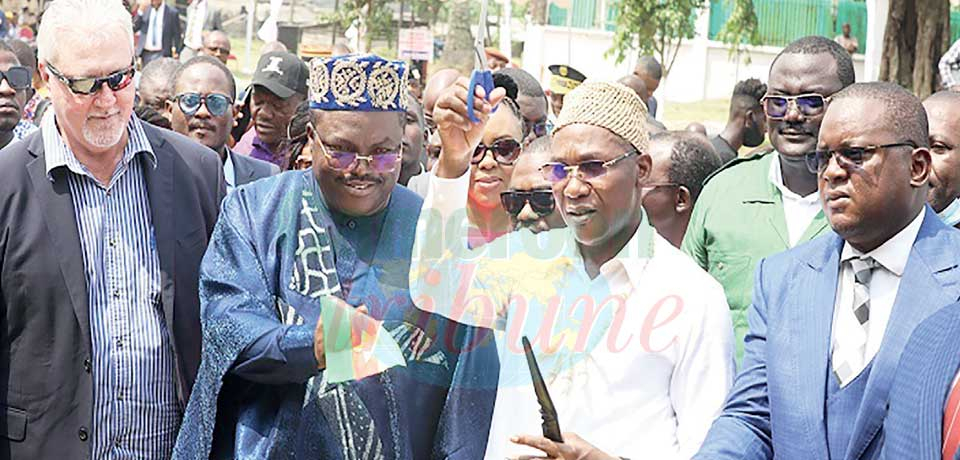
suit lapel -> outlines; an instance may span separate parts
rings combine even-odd
[[[173,189],[174,157],[168,154],[165,141],[156,134],[155,130],[144,123],[143,128],[156,156],[157,162],[155,169],[145,155],[139,155],[140,161],[144,162],[143,167],[150,204],[152,222],[161,270],[162,301],[166,324],[172,332],[174,321],[174,295],[175,249],[176,240],[174,233],[176,224],[172,210]]]
[[[842,241],[837,235],[831,235],[823,244],[814,247],[793,292],[792,301],[797,303],[792,309],[794,320],[799,328],[799,344],[803,345],[803,350],[795,355],[797,362],[796,394],[800,395],[799,399],[803,416],[808,417],[814,434],[811,447],[816,449],[818,454],[810,458],[829,458],[824,417],[824,402],[834,307],[839,276],[839,260]]]
[[[874,358],[870,377],[865,390],[848,452],[847,458],[859,458],[873,440],[882,424],[892,380],[898,366],[902,351],[914,329],[921,321],[936,311],[957,300],[960,275],[955,258],[958,249],[949,247],[957,241],[944,236],[945,227],[933,211],[928,208],[926,214],[906,265],[881,346]]]
[[[77,225],[67,177],[62,169],[54,172],[56,180],[52,182],[47,178],[42,136],[36,136],[28,149],[37,157],[28,164],[27,169],[46,222],[46,227],[51,237],[53,247],[59,256],[60,268],[76,316],[84,339],[84,345],[88,347],[91,342],[89,318],[89,302],[80,237]]]
[[[915,396],[920,403],[915,416],[915,422],[920,440],[918,454],[922,458],[941,459],[940,449],[942,442],[943,419],[946,399],[960,364],[960,321],[957,313],[956,308],[947,323],[942,325],[936,346],[926,350],[930,355],[915,358],[924,359],[923,370],[918,376],[906,376],[911,379],[922,379],[923,383],[919,385],[921,393]]]

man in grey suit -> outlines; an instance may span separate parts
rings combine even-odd
[[[169,459],[199,364],[201,333],[199,321],[198,268],[216,220],[224,188],[221,164],[215,154],[178,134],[149,126],[132,115],[135,90],[132,84],[134,47],[130,15],[120,3],[112,0],[56,0],[46,10],[38,34],[39,71],[49,89],[52,109],[43,117],[40,130],[0,153],[0,228],[4,228],[0,244],[0,396],[0,458],[53,460],[103,458]]]
[[[175,8],[167,4],[162,0],[140,0],[138,9],[133,18],[133,31],[141,33],[136,49],[136,56],[141,57],[143,66],[160,57],[178,57],[183,44],[183,34],[179,16]]]
[[[279,173],[279,168],[274,164],[243,155],[236,154],[226,145],[235,117],[235,107],[233,103],[236,92],[235,81],[229,69],[215,58],[208,56],[197,56],[187,61],[174,75],[174,97],[168,104],[174,131],[189,136],[218,153],[224,165],[224,174],[228,193],[237,186]]]

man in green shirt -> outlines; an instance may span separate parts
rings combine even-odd
[[[681,247],[723,285],[732,314],[736,337],[738,360],[742,355],[742,340],[748,328],[746,313],[751,302],[754,269],[762,258],[788,249],[818,236],[829,229],[818,197],[816,173],[808,170],[803,156],[815,150],[821,121],[831,95],[854,83],[855,75],[850,55],[839,45],[826,37],[808,36],[792,42],[775,58],[769,73],[767,94],[762,100],[773,151],[735,160],[708,178],[697,202]]]

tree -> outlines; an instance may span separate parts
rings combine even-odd
[[[880,80],[897,83],[913,91],[919,97],[924,98],[936,90],[938,72],[937,67],[939,59],[949,46],[950,33],[949,29],[950,5],[948,0],[890,0],[887,23],[884,35],[882,56],[879,76]]]
[[[694,38],[696,14],[704,5],[704,0],[620,0],[617,4],[617,16],[613,47],[604,55],[608,57],[614,55],[617,63],[621,62],[631,53],[642,55],[654,54],[664,66],[664,77],[669,74],[683,40]]]
[[[726,22],[717,33],[717,39],[726,44],[731,45],[730,54],[735,55],[738,60],[745,51],[743,45],[750,45],[757,46],[761,44],[758,25],[758,20],[755,11],[753,0],[727,0],[727,4],[733,3],[732,11]],[[746,61],[749,65],[750,58],[748,53]]]
[[[359,31],[360,35],[364,40],[365,50],[354,50],[360,52],[370,51],[374,35],[381,36],[395,37],[393,19],[393,13],[388,0],[346,0],[341,3],[339,8],[327,16],[329,20],[336,21],[341,28],[346,29],[356,20],[360,23]]]
[[[442,59],[446,64],[456,68],[467,75],[473,67],[474,61],[473,36],[470,27],[475,22],[471,13],[471,0],[450,0],[449,29]]]

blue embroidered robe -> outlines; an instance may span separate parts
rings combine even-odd
[[[311,172],[290,172],[238,188],[225,199],[221,215],[201,267],[200,293],[203,339],[202,362],[174,453],[174,459],[426,459],[430,458],[475,459],[483,457],[495,399],[498,370],[496,347],[488,330],[467,327],[417,309],[408,292],[409,263],[422,199],[407,189],[397,185],[384,212],[356,219],[329,210]],[[352,305],[366,305],[371,316],[379,320],[400,346],[408,364],[353,382],[329,385],[317,369],[312,343],[322,295],[337,295]]]

